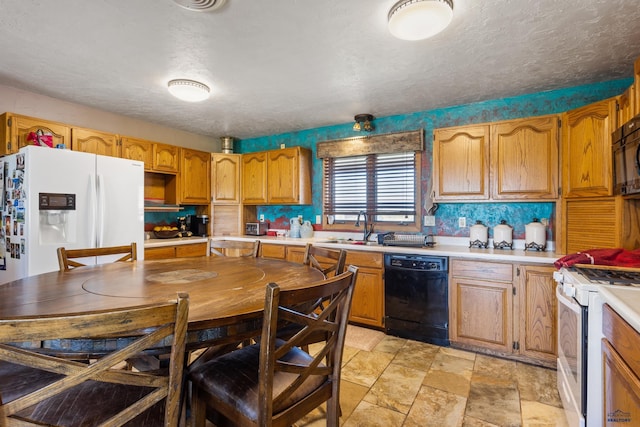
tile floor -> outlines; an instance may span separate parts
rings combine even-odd
[[[439,426],[486,427],[527,426],[532,427],[567,426],[556,387],[556,371],[484,355],[389,336],[385,336],[371,351],[346,346],[343,361],[341,392],[341,426],[348,427],[416,427]],[[325,426],[324,410],[317,409],[295,425],[299,427]]]

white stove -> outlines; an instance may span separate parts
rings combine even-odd
[[[598,292],[602,287],[620,286],[631,287],[640,291],[640,269],[633,269],[596,265],[577,265],[561,269],[553,274],[558,285],[556,291],[558,302],[558,388],[570,427],[602,427],[603,414],[602,402],[603,396],[601,342],[602,336],[602,309],[603,301]]]

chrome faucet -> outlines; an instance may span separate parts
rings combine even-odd
[[[359,227],[360,225],[360,220],[361,216],[364,218],[363,229],[364,230],[363,241],[368,241],[368,240],[371,235],[373,231],[373,223],[369,224],[368,223],[368,217],[365,211],[359,211],[357,219],[354,226]]]

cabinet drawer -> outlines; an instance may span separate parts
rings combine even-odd
[[[199,243],[197,244],[179,245],[175,247],[176,257],[180,258],[183,257],[191,257],[206,256],[207,254],[208,247],[207,243]]]
[[[466,277],[484,280],[494,280],[508,282],[512,282],[513,278],[513,269],[512,264],[495,263],[478,261],[456,260],[452,260],[451,267],[452,276],[457,277]]]
[[[154,259],[160,259],[175,258],[175,250],[173,246],[165,246],[167,247],[162,247],[146,248],[144,251],[144,255],[145,259],[149,260]]]
[[[383,258],[382,254],[378,253],[363,252],[353,251],[347,251],[345,266],[354,265],[360,267],[383,268]]]
[[[282,260],[286,259],[286,245],[268,244],[261,244],[260,249],[261,256],[264,258],[282,259]]]
[[[603,308],[603,333],[606,338],[629,366],[635,375],[640,377],[640,335],[617,313],[606,303]]]

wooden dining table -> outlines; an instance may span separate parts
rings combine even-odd
[[[271,259],[247,257],[224,257],[204,256],[200,257],[111,263],[77,268],[66,272],[52,272],[29,277],[0,285],[0,318],[10,318],[16,316],[42,316],[81,313],[97,310],[110,310],[162,302],[176,298],[177,292],[185,292],[189,294],[190,305],[189,309],[188,344],[190,349],[241,340],[254,335],[260,329],[265,296],[265,286],[273,281],[283,288],[293,288],[324,279],[322,272],[306,265]]]

